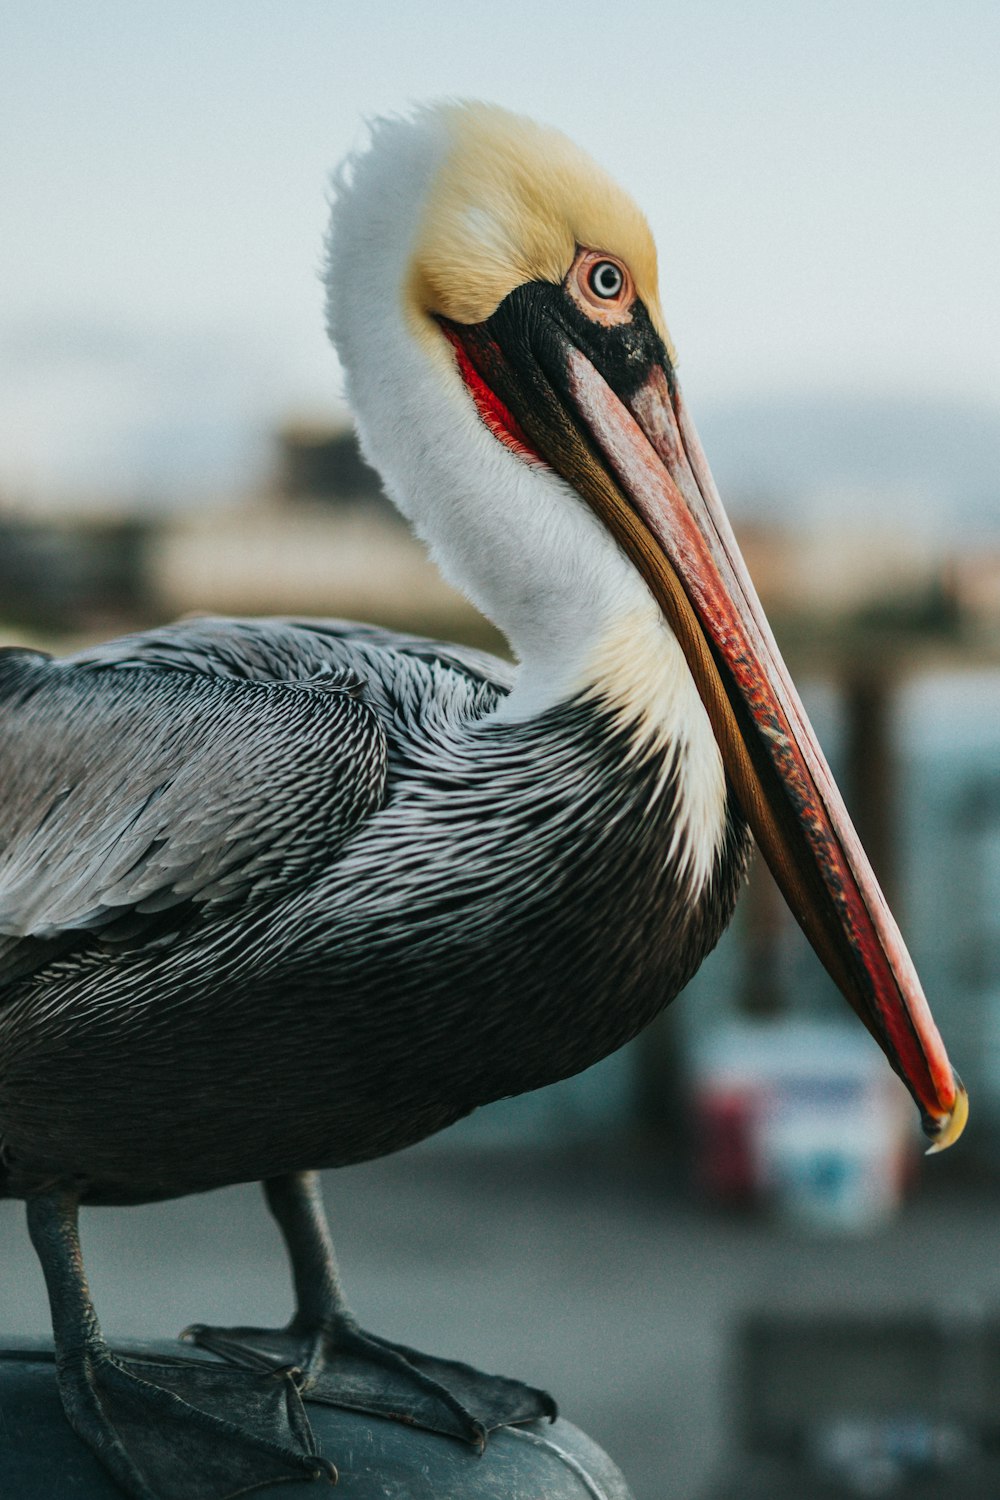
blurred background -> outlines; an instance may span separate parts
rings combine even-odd
[[[800,939],[767,876],[756,871],[733,928],[678,1003],[639,1041],[579,1080],[487,1110],[403,1158],[339,1174],[327,1184],[337,1241],[358,1312],[381,1332],[542,1383],[617,1458],[639,1500],[742,1495],[799,1474],[800,1494],[882,1494],[996,1495],[1000,1429],[1000,1216],[996,1194],[1000,1117],[1000,390],[998,9],[992,0],[621,4],[343,4],[333,0],[90,1],[6,0],[0,21],[0,637],[57,649],[192,611],[353,615],[503,650],[491,630],[430,569],[358,455],[324,330],[320,273],[330,170],[365,139],[364,118],[444,95],[488,98],[563,127],[635,193],[652,222],[686,395],[773,624],[910,945],[946,1041],[972,1095],[972,1121],[957,1151],[922,1162],[910,1105]],[[112,1335],[172,1334],[188,1320],[284,1319],[288,1295],[281,1252],[250,1187],[201,1200],[86,1215],[83,1233],[99,1308]],[[43,1334],[48,1312],[16,1204],[0,1204],[0,1330]]]

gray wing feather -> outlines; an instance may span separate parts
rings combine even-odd
[[[386,737],[375,711],[356,699],[357,679],[318,663],[314,680],[246,680],[213,672],[209,655],[198,664],[150,664],[138,648],[121,672],[98,653],[57,663],[27,652],[0,655],[0,976],[18,970],[17,938],[52,940],[69,931],[110,928],[127,913],[134,922],[185,902],[208,903],[239,900],[293,887],[321,862],[332,859],[352,831],[383,802],[386,777]]]
[[[444,667],[505,694],[512,687],[514,667],[487,652],[354,622],[332,619],[235,619],[209,616],[187,620],[92,647],[67,660],[77,665],[127,667],[146,665],[174,666],[220,676],[262,681],[307,681],[332,671],[351,671],[364,681],[368,693],[377,694],[380,681],[398,683],[406,660]]]

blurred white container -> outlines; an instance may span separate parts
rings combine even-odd
[[[881,1054],[867,1036],[833,1022],[776,1020],[728,1022],[700,1041],[694,1059],[696,1108],[705,1144],[702,1177],[708,1191],[720,1197],[766,1199],[785,1222],[810,1233],[869,1233],[891,1219],[899,1204],[913,1147],[912,1105],[904,1088],[889,1071]]]

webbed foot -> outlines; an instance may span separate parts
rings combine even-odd
[[[381,1338],[358,1327],[351,1315],[341,1311],[310,1332],[293,1322],[286,1330],[192,1326],[183,1336],[224,1359],[248,1369],[279,1369],[293,1364],[303,1372],[299,1388],[304,1400],[375,1414],[467,1441],[482,1451],[490,1432],[499,1427],[557,1417],[556,1405],[548,1394],[507,1377],[488,1375],[462,1362],[438,1358]]]
[[[304,1400],[379,1415],[470,1442],[482,1452],[490,1432],[499,1427],[557,1417],[556,1405],[548,1394],[512,1379],[485,1374],[461,1362],[436,1358],[361,1330],[345,1304],[316,1174],[308,1171],[265,1180],[267,1202],[280,1228],[289,1253],[296,1296],[297,1312],[286,1329],[216,1328],[196,1324],[182,1335],[231,1363],[258,1370],[295,1366],[303,1373],[299,1388]]]
[[[336,1482],[336,1468],[319,1455],[296,1383],[298,1372],[277,1368],[266,1373],[216,1366],[197,1359],[159,1360],[113,1355],[102,1338],[83,1275],[76,1224],[77,1203],[71,1194],[53,1193],[28,1200],[29,1227],[45,1273],[52,1308],[59,1390],[68,1421],[133,1500],[229,1500],[278,1483],[313,1478]]]
[[[187,1361],[155,1361],[115,1356],[105,1348],[94,1349],[58,1363],[59,1389],[69,1421],[135,1500],[229,1500],[284,1481],[324,1478],[335,1484],[338,1471],[318,1453],[290,1371],[277,1371],[268,1376]]]

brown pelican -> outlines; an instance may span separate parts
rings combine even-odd
[[[397,1151],[490,1100],[541,1086],[584,1068],[633,1037],[689,979],[730,918],[753,834],[819,956],[910,1090],[938,1149],[960,1133],[967,1110],[914,972],[784,667],[746,573],[677,384],[649,229],[629,197],[560,134],[488,106],[444,106],[380,124],[340,181],[329,252],[329,317],[367,454],[445,572],[507,633],[518,668],[454,647],[338,622],[206,620],[151,631],[59,660],[20,650],[0,658],[0,1192],[23,1199],[50,1293],[62,1397],[70,1420],[133,1497],[221,1496],[329,1466],[316,1454],[300,1397],[387,1411],[481,1441],[491,1426],[552,1412],[543,1393],[388,1344],[360,1330],[345,1308],[312,1171]],[[287,1331],[195,1328],[190,1336],[234,1364],[158,1364],[111,1355],[100,1333],[79,1260],[76,1205],[141,1202],[261,1178],[291,1254],[298,1309]]]

